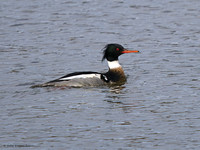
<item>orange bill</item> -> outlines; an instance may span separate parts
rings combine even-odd
[[[140,51],[136,50],[129,50],[125,49],[121,52],[124,53],[138,53]]]

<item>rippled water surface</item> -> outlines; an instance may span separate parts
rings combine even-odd
[[[1,0],[0,5],[0,116],[1,121],[0,128],[0,149],[19,148],[44,149],[120,149],[167,149],[200,149],[200,17],[200,0],[165,0],[161,1],[151,0],[132,0],[99,1],[81,0],[77,1],[51,0],[42,1],[30,0],[11,0],[7,1]],[[45,82],[75,71],[97,71],[104,72],[108,69],[106,62],[101,63],[102,49],[107,43],[121,43],[125,48],[141,50],[140,54],[127,54],[120,57],[120,61],[128,77],[127,83],[123,87],[79,88],[69,88],[63,89],[41,88],[30,89],[31,85]]]

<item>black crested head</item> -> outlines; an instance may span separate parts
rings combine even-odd
[[[122,45],[113,43],[114,44],[108,44],[104,47],[104,51],[103,54],[104,52],[103,56],[102,61],[106,59],[109,61],[113,61],[118,60],[118,58],[122,53],[123,55],[124,47]]]

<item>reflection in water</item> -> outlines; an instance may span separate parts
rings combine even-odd
[[[102,91],[106,93],[106,99],[105,101],[112,103],[122,103],[121,101],[123,98],[125,94],[125,92],[123,91],[125,88],[125,86],[113,86],[108,88],[111,90],[108,90]]]
[[[120,108],[126,113],[132,112],[133,107],[136,107],[136,104],[135,103],[125,102],[125,100],[129,97],[127,96],[126,95],[126,90],[125,92],[126,86],[114,86],[109,88],[111,89],[105,93],[107,93],[106,98],[107,99],[103,100],[111,104],[111,109]]]
[[[117,94],[124,94],[124,93],[123,89],[127,87],[123,86],[112,86],[114,87],[110,87],[110,92]]]
[[[130,113],[134,110],[132,109],[138,107],[138,104],[136,103],[128,103],[120,101],[115,101],[115,99],[113,100],[104,100],[112,105],[109,107],[112,109],[117,109],[115,108],[119,109],[118,108],[122,109],[124,113]]]

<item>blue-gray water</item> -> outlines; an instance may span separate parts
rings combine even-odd
[[[84,0],[75,1],[53,0],[40,1],[32,0],[1,0],[0,5],[0,126],[0,149],[71,149],[75,150],[82,149],[128,150],[149,149],[167,150],[200,149],[200,0],[129,0],[125,1],[119,0],[112,1]],[[102,49],[107,43],[121,43],[125,48],[141,50],[141,54],[127,54],[120,57],[120,61],[128,77],[128,82],[121,88],[76,88],[58,89],[40,88],[34,89],[28,88],[32,85],[45,82],[75,71],[96,71],[103,72],[107,70],[106,62],[101,63]]]

